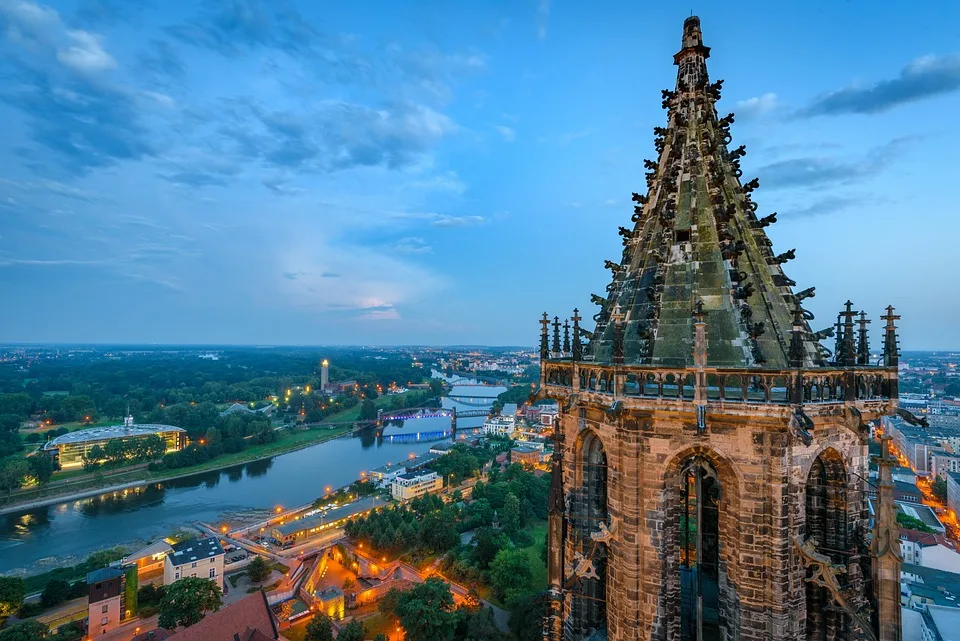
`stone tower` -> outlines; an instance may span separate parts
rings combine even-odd
[[[835,330],[812,331],[802,302],[814,294],[813,287],[796,292],[782,268],[795,251],[775,253],[763,228],[776,221],[776,214],[759,217],[751,195],[759,180],[742,181],[739,160],[745,149],[728,149],[733,114],[720,117],[715,109],[723,81],[709,83],[699,18],[684,21],[676,87],[662,92],[668,127],[655,129],[657,161],[646,161],[647,193],[634,193],[633,226],[620,228],[624,249],[620,260],[605,263],[613,275],[604,295],[592,297],[599,306],[594,332],[583,330],[577,309],[571,319],[572,341],[558,341],[560,319],[542,316],[540,396],[556,399],[562,409],[556,424],[548,539],[549,599],[544,641],[595,639],[656,641],[864,639],[899,641],[899,560],[892,496],[882,475],[875,527],[870,531],[866,495],[868,422],[897,411],[897,341],[892,308],[888,309],[882,358],[871,358],[865,318],[848,300],[839,318],[834,352],[819,344]]]

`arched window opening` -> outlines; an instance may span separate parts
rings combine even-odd
[[[574,503],[571,507],[570,523],[574,530],[575,547],[585,560],[589,560],[590,564],[577,578],[576,586],[572,589],[575,627],[574,634],[576,639],[587,639],[599,634],[604,636],[606,629],[606,612],[607,550],[606,545],[595,541],[591,535],[599,531],[602,524],[608,525],[607,498],[607,458],[600,438],[591,431],[584,436],[581,451],[581,486],[574,495]]]
[[[831,558],[834,563],[847,566],[851,555],[851,536],[847,511],[846,473],[840,455],[833,451],[829,450],[820,455],[812,465],[805,488],[805,538],[813,541],[817,551]],[[850,633],[849,618],[834,604],[828,589],[806,581],[806,618],[807,640],[822,641],[829,639],[847,638]],[[838,578],[842,588],[846,586],[847,576],[841,573]]]
[[[696,455],[688,460],[681,473],[680,501],[681,505],[679,531],[681,606],[681,641],[706,641],[721,638],[720,602],[719,597],[720,568],[719,563],[719,518],[720,486],[716,471],[707,459]]]

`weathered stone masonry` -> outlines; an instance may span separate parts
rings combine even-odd
[[[775,214],[759,218],[750,195],[759,181],[740,182],[742,148],[729,151],[731,114],[720,119],[715,108],[723,81],[710,84],[698,18],[685,20],[676,90],[662,92],[669,126],[655,130],[659,161],[646,161],[648,191],[635,195],[634,229],[620,228],[625,250],[620,261],[606,261],[613,274],[605,295],[592,297],[600,306],[593,333],[581,329],[577,309],[571,318],[573,341],[557,341],[559,321],[541,320],[541,396],[557,399],[562,409],[556,427],[548,539],[549,607],[544,627],[545,641],[607,638],[616,641],[863,639],[899,641],[899,561],[891,493],[882,486],[887,462],[881,462],[880,505],[873,533],[867,531],[864,479],[867,475],[866,422],[897,411],[897,340],[892,307],[887,310],[882,363],[871,366],[865,314],[857,319],[850,302],[838,318],[835,351],[819,344],[834,329],[814,332],[801,302],[813,294],[813,287],[796,293],[781,267],[795,252],[775,254],[763,229],[777,219]]]

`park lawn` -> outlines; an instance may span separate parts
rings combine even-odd
[[[532,585],[535,592],[543,591],[547,585],[547,568],[541,557],[541,545],[545,542],[547,534],[547,521],[538,521],[527,526],[526,531],[535,539],[533,544],[522,549],[528,558],[532,572]]]

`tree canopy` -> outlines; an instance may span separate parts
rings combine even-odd
[[[196,577],[184,577],[165,587],[165,593],[160,602],[158,626],[171,630],[179,626],[188,627],[197,623],[204,617],[206,612],[219,610],[223,603],[220,588],[216,583],[206,578]]]

